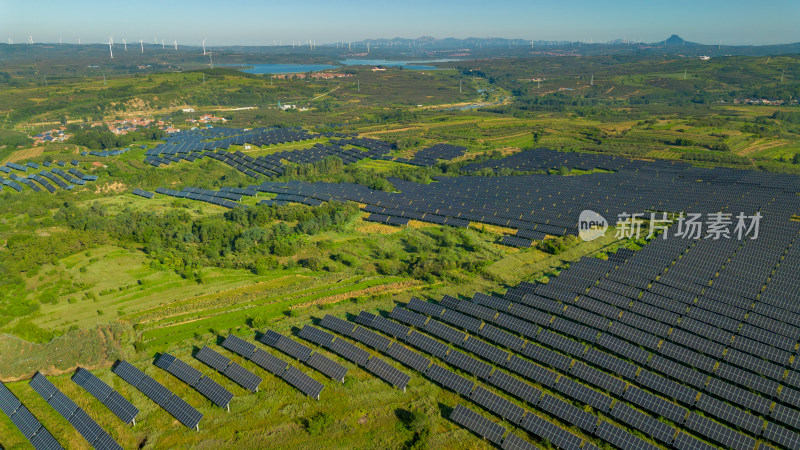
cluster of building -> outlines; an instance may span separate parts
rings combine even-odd
[[[290,79],[294,78],[301,79],[309,78],[318,79],[331,79],[351,77],[352,74],[341,73],[325,72],[315,72],[308,74],[304,73],[300,73],[278,74],[273,75],[275,79]]]
[[[741,104],[764,105],[778,106],[781,105],[798,105],[798,99],[784,100],[774,100],[758,98],[735,98],[733,101],[734,104]]]
[[[91,124],[92,127],[106,127],[113,133],[119,135],[123,135],[143,127],[149,126],[153,121],[152,119],[138,118],[133,118],[131,119],[123,119],[105,122],[96,122]]]
[[[209,114],[205,114],[196,119],[191,118],[186,120],[185,122],[206,124],[210,123],[223,122],[223,123],[227,121],[227,119]],[[169,132],[171,131],[166,131]]]
[[[63,142],[68,139],[72,135],[66,133],[66,127],[61,127],[43,132],[32,137],[34,141],[34,145],[37,145],[54,142]]]

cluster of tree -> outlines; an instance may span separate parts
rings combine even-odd
[[[689,152],[681,154],[681,159],[689,161],[704,162],[738,165],[752,165],[752,162],[749,158],[732,154],[717,152]]]
[[[245,268],[257,272],[277,266],[275,257],[292,256],[304,245],[306,236],[329,230],[340,229],[360,212],[356,204],[331,202],[318,207],[295,205],[276,207],[258,206],[246,209],[238,208],[222,214],[194,220],[186,211],[174,210],[162,215],[149,212],[127,210],[112,216],[105,208],[94,205],[86,209],[70,203],[63,204],[56,214],[56,219],[74,230],[83,230],[94,235],[105,235],[122,243],[134,243],[143,246],[144,251],[156,261],[158,267],[174,270],[186,278],[200,279],[200,268],[206,266]]]
[[[0,148],[5,147],[11,150],[15,149],[18,147],[27,147],[32,145],[33,141],[27,134],[12,130],[0,129]]]
[[[70,137],[69,142],[95,150],[100,150],[124,147],[138,140],[156,140],[166,136],[165,131],[153,126],[149,126],[121,135],[115,134],[102,127],[81,128],[74,131],[72,137]]]

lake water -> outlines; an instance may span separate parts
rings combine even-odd
[[[414,70],[438,70],[440,68],[424,64],[429,63],[460,61],[457,59],[445,59],[423,60],[393,60],[371,59],[347,59],[340,62],[345,66],[357,65],[381,66],[392,67],[402,67],[403,69]]]

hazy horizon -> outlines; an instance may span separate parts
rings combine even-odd
[[[426,2],[412,0],[399,4],[377,4],[360,0],[342,6],[316,0],[304,1],[302,7],[286,2],[261,2],[256,4],[235,0],[222,4],[205,0],[166,3],[145,0],[119,8],[96,0],[85,1],[68,8],[62,3],[49,0],[27,3],[0,0],[0,27],[6,35],[0,35],[3,42],[10,38],[16,43],[27,42],[30,35],[35,43],[93,43],[104,44],[111,35],[115,41],[157,43],[178,41],[179,45],[200,45],[204,38],[209,46],[292,44],[311,40],[320,45],[342,41],[359,41],[367,39],[418,38],[422,36],[463,39],[471,37],[482,39],[497,38],[532,40],[603,42],[618,39],[649,43],[658,42],[675,33],[688,41],[712,45],[768,45],[800,42],[800,28],[794,23],[800,15],[800,1],[780,0],[757,4],[740,0],[691,2],[682,0],[656,5],[624,0],[601,3],[579,0],[564,4],[500,0],[489,5],[474,0]]]

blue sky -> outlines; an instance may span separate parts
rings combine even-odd
[[[314,40],[319,43],[377,38],[433,36],[438,37],[502,37],[528,39],[601,41],[621,38],[654,43],[675,33],[690,41],[714,44],[764,44],[800,42],[800,0],[745,1],[741,0],[603,1],[570,0],[554,1],[397,0],[389,2],[355,0],[343,2],[315,0],[283,1],[199,0],[189,2],[165,0],[55,2],[48,0],[0,0],[0,41],[11,37],[16,42],[24,42],[31,34],[35,42],[78,42],[107,42],[109,34],[119,43],[124,37],[130,42],[162,40],[197,45],[206,37],[209,45],[271,45],[275,40],[284,42]]]

